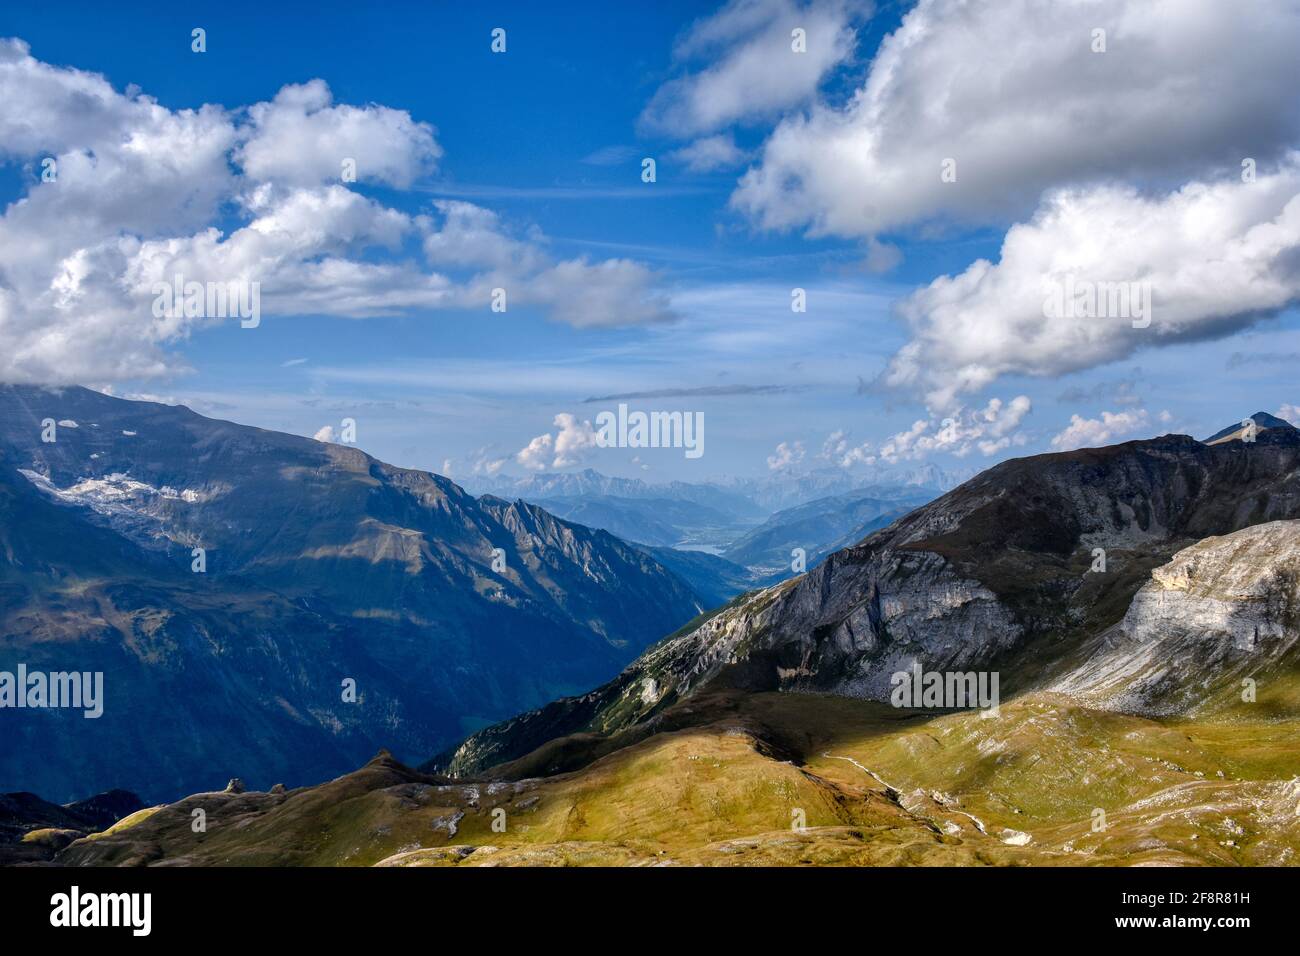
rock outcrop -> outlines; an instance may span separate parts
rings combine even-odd
[[[1143,714],[1193,713],[1223,703],[1224,692],[1239,693],[1241,679],[1256,679],[1286,666],[1300,643],[1300,520],[1271,522],[1203,540],[1177,553],[1169,563],[1153,570],[1150,581],[1137,594],[1122,621],[1102,635],[1083,664],[1051,688],[1103,708]]]

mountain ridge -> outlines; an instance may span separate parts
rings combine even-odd
[[[374,865],[388,867],[550,865],[1284,865],[1300,853],[1300,756],[1293,745],[1300,714],[1300,489],[1300,434],[1272,429],[1254,441],[1206,445],[1181,435],[1005,462],[825,561],[807,575],[747,594],[697,617],[647,650],[611,682],[481,730],[418,770],[383,753],[349,775],[298,790],[204,792],[142,813],[56,852],[55,865]],[[907,661],[931,668],[1003,668],[1007,679],[996,710],[898,708],[881,699],[878,675]],[[1259,680],[1259,695],[1232,700],[1242,673]],[[197,838],[188,823],[197,807],[218,825]],[[1231,647],[1248,640],[1260,655],[1250,659]]]
[[[105,673],[107,710],[97,721],[60,711],[6,715],[21,746],[0,752],[0,780],[58,796],[122,785],[160,795],[191,790],[209,776],[244,777],[257,785],[311,780],[345,770],[381,743],[416,754],[434,738],[457,739],[469,729],[613,673],[640,649],[701,611],[703,603],[685,582],[645,553],[608,534],[555,518],[532,504],[475,498],[444,477],[387,465],[354,448],[206,418],[184,408],[126,401],[84,389],[5,386],[0,395],[0,664]],[[53,443],[41,441],[46,419],[59,422]],[[340,685],[355,680],[357,701],[344,701]],[[204,548],[204,573],[193,573],[195,547]],[[171,752],[160,766],[152,754],[163,741]],[[69,718],[81,721],[74,735],[62,726]]]
[[[837,552],[805,575],[746,597],[661,641],[607,685],[479,732],[428,765],[455,775],[474,775],[570,734],[614,734],[641,725],[712,682],[753,691],[825,692],[885,701],[892,672],[908,670],[919,659],[930,671],[1012,666],[1010,689],[1039,680],[1074,643],[1118,621],[1150,572],[1180,549],[1206,537],[1277,519],[1300,517],[1300,431],[1270,428],[1254,441],[1210,445],[1179,435],[1010,460],[992,468],[850,548]],[[1107,571],[1090,575],[1096,547],[1106,551]]]

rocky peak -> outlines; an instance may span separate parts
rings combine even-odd
[[[1297,431],[1295,427],[1290,422],[1259,410],[1248,418],[1228,426],[1206,439],[1205,444],[1215,444],[1238,440],[1243,440],[1249,427],[1245,422],[1250,421],[1254,423],[1256,438],[1260,432],[1272,429],[1279,429]]]

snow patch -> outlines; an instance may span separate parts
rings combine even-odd
[[[204,501],[213,496],[194,489],[177,489],[167,485],[157,488],[118,471],[98,478],[88,477],[80,479],[65,488],[59,488],[45,475],[30,469],[19,469],[20,473],[42,492],[61,502],[86,507],[102,515],[121,518],[159,518],[159,506],[168,501],[181,501],[190,504]]]

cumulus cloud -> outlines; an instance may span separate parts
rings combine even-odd
[[[442,223],[425,237],[423,247],[431,266],[475,271],[474,278],[461,289],[458,297],[467,304],[488,302],[493,288],[505,289],[508,304],[536,305],[547,309],[554,318],[579,328],[612,327],[668,322],[677,319],[666,294],[657,287],[657,274],[640,263],[626,259],[591,260],[584,258],[556,261],[545,252],[545,237],[537,230],[529,230],[523,240],[511,235],[496,213],[465,201],[435,201],[435,208],[442,216]]]
[[[847,469],[859,464],[870,465],[876,463],[877,457],[874,444],[870,442],[864,442],[855,446],[850,440],[849,433],[844,430],[835,430],[825,440],[817,458],[831,462],[842,468]]]
[[[1051,446],[1060,452],[1086,447],[1095,447],[1114,443],[1117,439],[1131,435],[1147,426],[1149,418],[1146,410],[1139,409],[1120,412],[1102,411],[1100,418],[1088,419],[1076,414],[1071,415],[1070,425],[1051,439]],[[1162,421],[1166,420],[1167,413],[1162,413]]]
[[[533,269],[542,255],[535,245],[508,235],[500,218],[495,212],[468,202],[456,200],[436,200],[433,205],[443,218],[437,229],[430,230],[423,243],[424,251],[430,263],[437,266],[455,266],[504,270]]]
[[[1032,409],[1031,399],[1021,394],[1009,401],[993,397],[983,408],[959,409],[945,418],[917,419],[910,428],[893,434],[878,445],[868,442],[853,446],[844,431],[833,432],[824,443],[822,454],[845,469],[858,464],[872,465],[882,462],[893,465],[906,461],[919,461],[939,452],[962,458],[976,451],[987,457],[1009,448],[1026,444],[1028,438],[1019,426]]]
[[[170,111],[142,93],[118,93],[102,75],[41,63],[21,40],[0,40],[0,162],[41,170],[45,159],[53,159],[53,181],[28,180],[27,192],[0,215],[0,381],[102,382],[164,375],[184,368],[169,348],[201,326],[224,317],[156,309],[159,282],[259,285],[262,314],[390,315],[421,309],[488,307],[492,288],[506,286],[512,303],[534,304],[554,318],[580,326],[636,324],[674,319],[654,272],[629,259],[552,261],[536,229],[509,230],[491,211],[467,204],[436,205],[432,215],[410,215],[357,193],[340,180],[343,159],[355,159],[358,180],[403,188],[435,166],[442,152],[431,127],[386,106],[337,106],[322,80],[284,87],[273,100],[234,111],[215,106]],[[422,247],[423,260],[407,250]]]
[[[769,470],[774,471],[786,470],[800,464],[805,456],[805,448],[801,441],[787,442],[783,441],[778,444],[773,454],[766,459]]]
[[[845,451],[849,446],[849,432],[845,430],[835,430],[827,436],[818,455],[819,460],[833,460]]]
[[[1144,346],[1213,338],[1240,330],[1300,299],[1300,155],[1292,153],[1278,170],[1253,181],[1193,182],[1170,194],[1147,196],[1130,187],[1108,186],[1052,192],[1031,221],[1014,226],[1005,236],[997,264],[979,259],[959,275],[941,277],[903,301],[899,310],[911,329],[911,340],[893,357],[884,377],[886,384],[922,388],[932,407],[949,407],[961,393],[981,389],[1003,374],[1060,375],[1123,359]],[[1149,292],[1150,313],[1141,322],[1098,301],[1092,308],[1055,309],[1061,289],[1084,291],[1105,286]]]
[[[807,102],[829,71],[852,56],[856,45],[854,25],[867,12],[869,4],[855,0],[812,0],[806,4],[787,0],[733,0],[716,13],[696,22],[676,43],[673,56],[678,75],[659,88],[643,112],[639,123],[648,132],[688,138],[715,131],[737,122],[762,119]],[[805,30],[806,52],[794,52],[792,30]]]
[[[323,80],[314,79],[305,84],[284,86],[270,102],[257,103],[248,109],[252,130],[235,157],[252,179],[307,186],[339,180],[345,160],[352,160],[359,181],[379,181],[402,189],[434,169],[443,152],[430,125],[414,121],[408,112],[377,105],[362,107],[333,104],[332,94]]]
[[[474,474],[479,475],[495,476],[504,466],[509,459],[503,458],[481,458],[474,461],[472,467]]]
[[[1294,52],[1300,44],[1300,9],[1294,4],[1228,4],[1215,0],[1097,0],[1063,3],[1056,0],[1005,0],[975,4],[959,0],[921,0],[880,47],[861,90],[844,106],[821,104],[783,119],[765,144],[760,163],[742,178],[733,205],[765,228],[805,228],[813,235],[864,236],[942,218],[973,222],[1004,222],[1028,214],[1043,191],[1063,184],[1094,185],[1119,177],[1166,189],[1213,170],[1238,167],[1245,156],[1267,165],[1297,141],[1300,111],[1277,106],[1294,96]],[[722,93],[708,95],[704,83],[688,85],[689,95],[666,97],[676,107],[668,112],[682,128],[701,129],[739,112]],[[943,182],[939,172],[944,159],[956,160],[956,182]],[[1093,52],[1093,29],[1105,29],[1106,52]],[[712,84],[729,91],[733,85],[719,78]],[[736,55],[755,44],[739,40]]]
[[[529,470],[538,471],[571,467],[584,461],[594,449],[598,447],[596,432],[589,420],[578,420],[572,413],[560,413],[555,416],[553,423],[557,430],[555,434],[545,433],[534,438],[514,456],[516,461]]]
[[[326,443],[336,443],[336,433],[333,425],[326,425],[319,429],[313,436],[314,440]]]
[[[746,158],[746,153],[737,146],[732,134],[726,133],[698,139],[688,145],[669,154],[670,159],[684,164],[690,172],[701,173],[736,167],[742,164]]]

